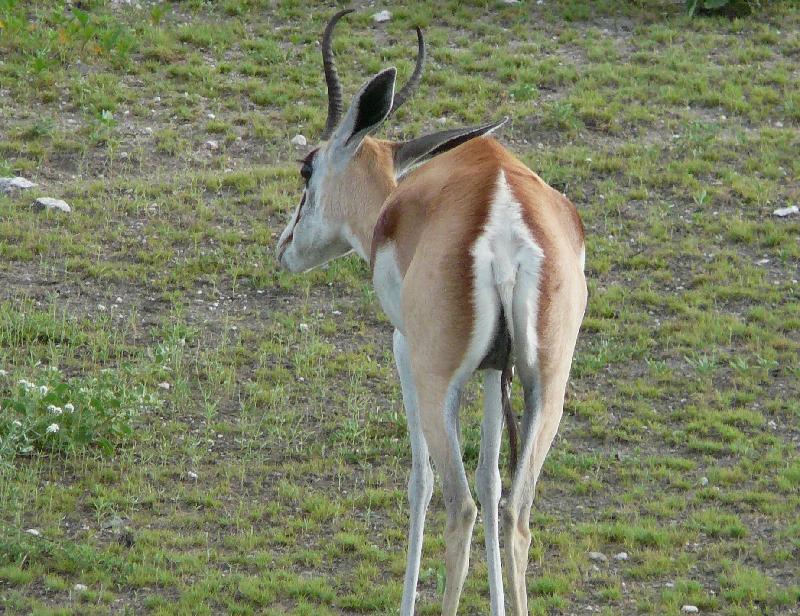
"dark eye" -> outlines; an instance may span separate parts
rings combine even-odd
[[[307,163],[303,163],[301,168],[300,173],[307,183],[311,177],[312,173],[312,169],[311,165]]]

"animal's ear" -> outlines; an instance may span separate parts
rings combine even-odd
[[[362,87],[355,97],[345,117],[333,134],[331,138],[332,145],[337,148],[343,148],[355,152],[367,135],[376,130],[388,116],[392,107],[397,70],[392,67],[380,72]]]
[[[481,126],[447,130],[420,137],[416,139],[398,144],[395,149],[394,156],[395,176],[401,176],[414,166],[422,163],[437,155],[454,148],[470,140],[490,133],[500,127],[508,121],[508,116],[501,121]]]

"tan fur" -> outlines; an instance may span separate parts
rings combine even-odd
[[[340,220],[348,220],[352,232],[360,241],[365,254],[369,254],[375,224],[384,201],[397,185],[395,180],[392,155],[394,143],[366,137],[355,155],[350,162],[345,173],[337,176],[324,186],[323,192],[327,196],[330,215]]]
[[[543,341],[548,341],[547,329],[558,326],[557,319],[550,318],[552,298],[566,279],[575,279],[584,237],[583,226],[573,204],[548,185],[492,138],[485,137],[472,140],[435,158],[407,176],[387,199],[375,226],[371,249],[373,264],[376,251],[391,241],[394,245],[399,269],[404,277],[404,310],[412,320],[419,316],[422,339],[430,341],[429,347],[437,356],[429,358],[432,365],[453,369],[461,363],[475,318],[472,294],[474,280],[470,250],[485,224],[499,170],[503,169],[512,192],[523,209],[523,217],[533,236],[545,255],[540,291],[539,316],[540,335]],[[410,279],[407,273],[415,259],[424,265],[417,278],[412,270]],[[445,342],[439,347],[432,342],[440,338]]]

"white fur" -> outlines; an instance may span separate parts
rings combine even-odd
[[[390,242],[377,250],[373,266],[373,282],[375,290],[384,311],[396,329],[401,332],[405,332],[402,311],[402,277],[397,262],[394,242]]]
[[[538,277],[544,253],[536,243],[523,219],[521,206],[514,196],[501,169],[497,179],[496,191],[490,207],[487,224],[472,248],[475,275],[474,296],[476,320],[466,364],[474,362],[475,358],[472,354],[479,355],[478,362],[482,359],[492,341],[499,308],[503,308],[512,343],[516,341],[518,324],[524,322],[528,324],[524,332],[526,339],[536,340],[535,321],[535,310],[538,298]],[[534,283],[533,288],[526,288],[523,294],[519,293],[518,283],[520,269],[526,273],[526,281],[532,278]],[[526,301],[514,300],[518,295],[525,295]],[[517,319],[515,314],[519,309],[525,311]]]

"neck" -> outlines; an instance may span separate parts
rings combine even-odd
[[[355,252],[365,261],[369,261],[374,229],[385,200],[397,185],[394,175],[392,152],[393,144],[387,141],[380,141],[367,138],[360,149],[359,156],[365,156],[367,164],[358,164],[357,169],[367,169],[366,177],[353,183],[353,187],[359,186],[360,198],[357,206],[347,213],[344,229],[344,236]]]

